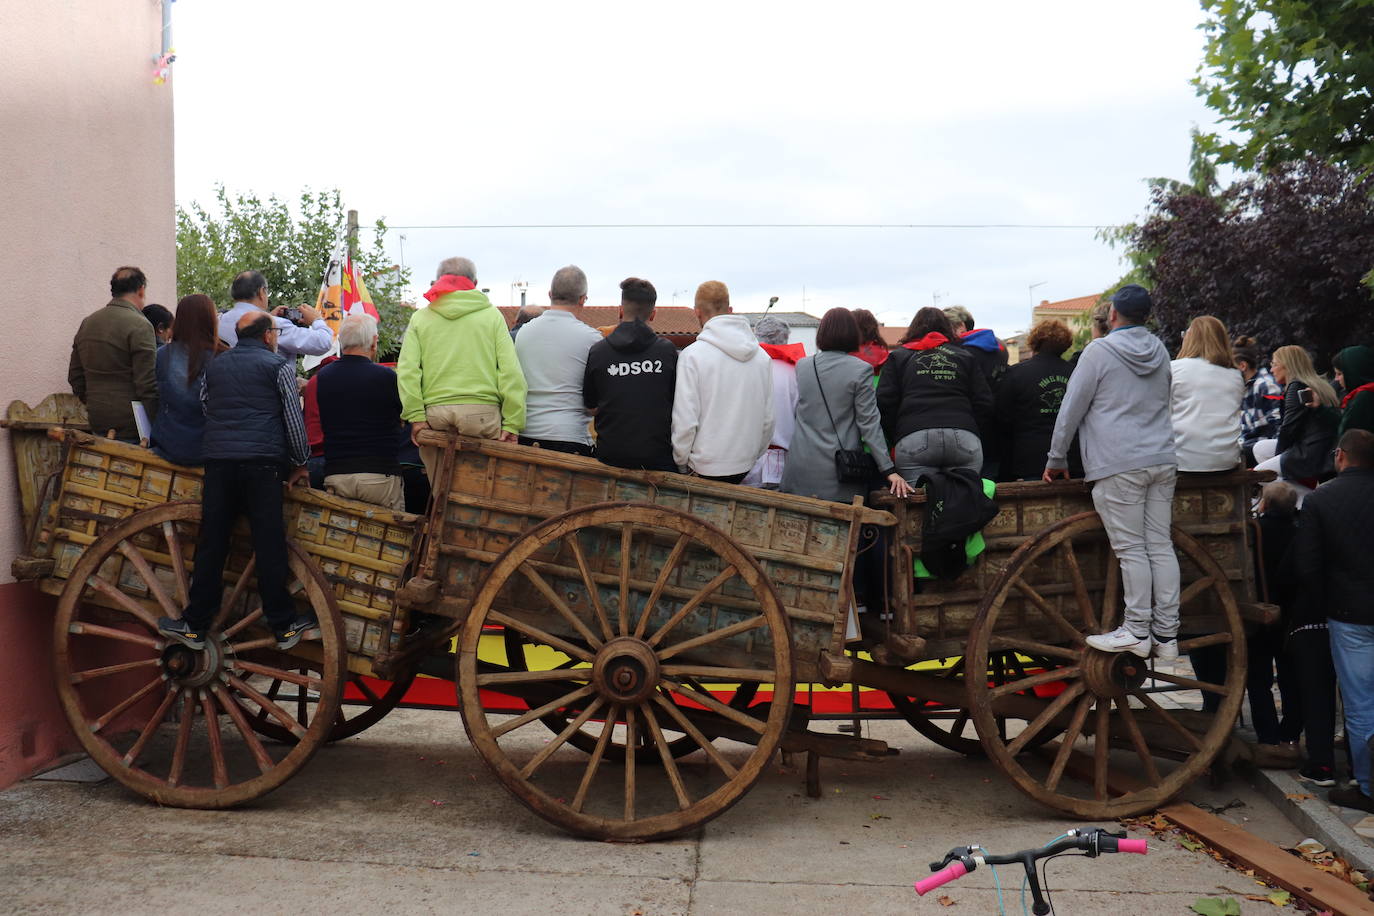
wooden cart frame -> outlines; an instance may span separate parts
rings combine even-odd
[[[155,616],[178,614],[185,601],[199,518],[199,472],[169,464],[145,450],[79,432],[72,402],[58,395],[34,410],[12,404],[8,421],[18,461],[29,545],[13,571],[57,596],[57,687],[72,726],[90,754],[123,784],[160,803],[198,807],[240,805],[284,783],[326,742],[366,728],[395,706],[418,671],[453,679],[469,739],[500,782],[533,811],[576,834],[636,841],[681,833],[715,817],[743,796],[777,750],[808,751],[808,782],[815,790],[818,756],[879,759],[889,754],[881,742],[811,731],[796,685],[849,683],[887,691],[914,728],[955,751],[987,754],[1024,793],[1082,817],[1123,816],[1156,807],[1204,772],[1225,740],[1240,706],[1245,666],[1243,620],[1273,617],[1254,595],[1248,505],[1258,474],[1181,476],[1175,501],[1175,545],[1184,575],[1182,649],[1224,654],[1226,682],[1206,685],[1168,665],[1089,649],[1083,637],[1116,626],[1122,613],[1119,569],[1082,482],[1004,484],[982,558],[953,583],[912,579],[924,513],[921,499],[845,505],[665,473],[618,470],[588,459],[510,444],[424,432],[420,440],[440,454],[430,514],[422,519],[307,490],[291,490],[286,509],[295,595],[321,619],[321,640],[281,654],[261,625],[249,543],[240,535],[226,573],[226,597],[207,652],[190,652],[156,634]],[[858,558],[882,551],[892,619],[857,622],[852,611]],[[1173,695],[1209,690],[1221,700],[1215,717],[1181,709]],[[849,649],[860,622],[872,654]]]

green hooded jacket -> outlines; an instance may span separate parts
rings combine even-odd
[[[1342,374],[1346,392],[1353,391],[1360,386],[1374,382],[1374,350],[1367,346],[1353,346],[1340,350],[1335,359],[1335,364]],[[1346,403],[1342,410],[1337,439],[1349,429],[1361,429],[1374,432],[1374,390],[1358,393]]]
[[[519,434],[525,423],[527,386],[505,320],[481,291],[469,290],[449,292],[414,313],[407,327],[397,365],[398,384],[405,421],[425,421],[425,407],[449,405],[495,405],[501,409],[503,431]]]

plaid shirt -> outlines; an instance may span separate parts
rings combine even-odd
[[[1267,368],[1261,368],[1245,384],[1245,392],[1242,399],[1240,421],[1242,442],[1251,443],[1258,440],[1277,436],[1284,393]]]

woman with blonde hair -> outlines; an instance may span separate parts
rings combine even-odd
[[[1274,470],[1284,479],[1298,484],[1300,495],[1305,496],[1320,479],[1333,471],[1332,461],[1339,416],[1338,401],[1333,387],[1316,372],[1309,355],[1301,346],[1288,345],[1276,349],[1271,358],[1272,374],[1284,390],[1278,439],[1260,440],[1255,446],[1256,470]]]
[[[1240,414],[1245,381],[1235,365],[1235,359],[1226,326],[1214,316],[1204,315],[1193,319],[1186,332],[1177,358],[1172,362],[1171,410],[1179,472],[1217,472],[1233,469],[1240,464]]]

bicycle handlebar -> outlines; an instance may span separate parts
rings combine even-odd
[[[1148,854],[1148,842],[1144,839],[1118,839],[1116,842],[1117,849],[1115,851],[1123,853],[1129,853]],[[1104,844],[1104,851],[1110,851],[1112,850],[1106,849]]]
[[[966,874],[969,870],[962,861],[956,861],[935,874],[914,883],[914,889],[918,895],[923,896],[927,893]]]

